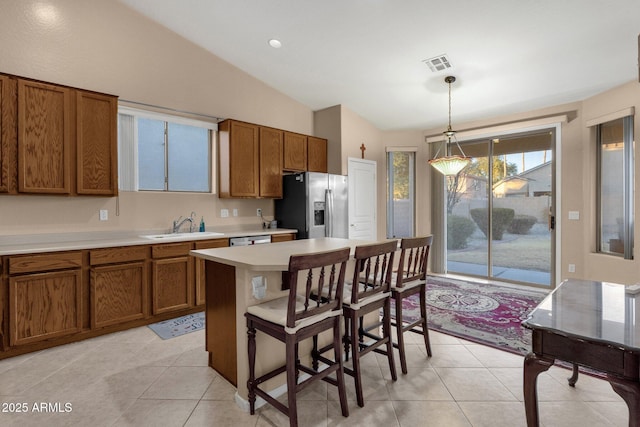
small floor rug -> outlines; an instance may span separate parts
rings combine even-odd
[[[546,294],[540,291],[512,287],[470,282],[432,276],[427,277],[427,321],[430,329],[471,341],[514,353],[525,354],[531,350],[531,331],[521,326],[521,322],[526,319],[528,315],[542,300]],[[417,294],[403,301],[403,316],[406,322],[419,319],[419,300]]]
[[[148,327],[154,331],[158,336],[164,340],[172,338],[203,329],[205,325],[205,312],[199,312],[197,313],[191,314],[180,317],[159,322],[148,325]]]

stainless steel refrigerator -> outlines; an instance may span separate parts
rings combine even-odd
[[[275,200],[275,217],[278,222],[278,227],[298,229],[297,239],[325,237],[335,237],[348,238],[348,189],[347,176],[312,172],[305,172],[283,176],[283,198]]]

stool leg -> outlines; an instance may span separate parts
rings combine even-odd
[[[429,332],[427,323],[426,300],[426,285],[422,284],[420,288],[421,288],[420,293],[420,307],[422,322],[423,336],[428,357],[432,356],[431,346],[430,345]]]
[[[334,326],[333,330],[334,334],[333,340],[334,354],[335,360],[339,367],[336,372],[336,377],[342,414],[345,418],[349,416],[349,414],[344,376],[341,344],[340,317],[336,316],[334,322]],[[317,336],[313,337],[317,340]]]
[[[395,295],[395,309],[396,329],[397,341],[400,358],[401,365],[401,369],[403,374],[407,374],[408,372],[406,359],[404,337],[403,332],[403,316],[402,303],[403,299],[401,294],[398,291]]]
[[[350,340],[349,335],[350,327],[349,316],[345,309],[343,313],[345,327],[344,332],[343,342],[344,348],[345,357],[345,361],[349,361]]]
[[[355,311],[351,311],[349,322],[350,326],[349,341],[352,348],[352,352],[354,377],[357,401],[358,406],[363,407],[364,403],[362,385],[360,362],[360,352],[358,340],[358,331],[357,316]]]
[[[383,332],[383,337],[386,337],[387,341],[387,354],[392,380],[397,381],[397,375],[394,361],[393,350],[393,342],[391,334],[390,307],[390,297],[385,300],[383,311],[384,315]]]
[[[287,334],[286,339],[286,365],[288,408],[288,414],[290,422],[290,427],[297,427],[297,404],[296,400],[297,382],[297,370],[296,361],[298,357],[297,352],[297,344],[295,341],[295,336],[291,334]]]
[[[312,338],[313,346],[311,354],[312,356],[312,369],[316,371],[318,371],[319,365],[318,356],[319,358],[318,347],[318,337],[319,336],[315,335]],[[338,323],[339,321],[339,317],[337,317],[338,319]]]
[[[252,320],[247,320],[248,325],[248,348],[249,370],[249,376],[247,381],[248,397],[249,402],[250,406],[250,414],[253,415],[255,414],[255,406],[256,396],[254,388],[255,372],[256,344],[255,338],[256,334],[256,330],[253,326]]]

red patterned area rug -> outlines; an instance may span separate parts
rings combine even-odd
[[[427,277],[427,316],[429,328],[433,330],[492,347],[518,354],[527,354],[531,349],[531,332],[520,324],[547,294],[543,291],[472,282],[432,276]],[[415,295],[403,301],[403,316],[407,322],[419,318],[419,297]]]

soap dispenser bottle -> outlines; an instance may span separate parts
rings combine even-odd
[[[201,217],[201,219],[199,227],[199,231],[201,232],[205,232],[205,223],[203,217]]]

